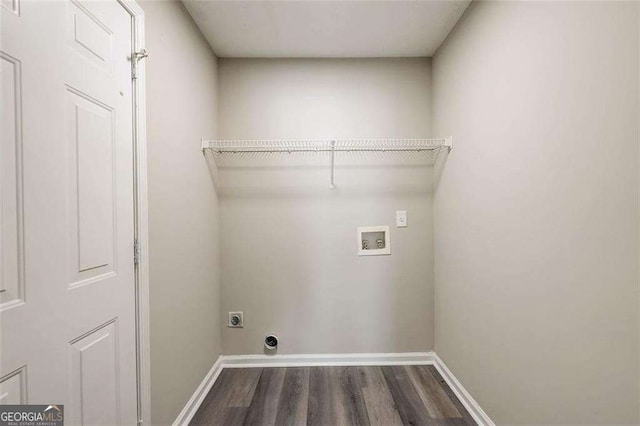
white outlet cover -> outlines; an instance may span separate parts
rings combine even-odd
[[[407,219],[407,211],[396,211],[396,226],[400,228],[403,228],[408,226]]]

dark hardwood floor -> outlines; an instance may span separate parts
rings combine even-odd
[[[476,424],[434,367],[423,366],[350,367],[315,367],[224,369],[191,422],[192,425],[319,425],[323,426],[352,425],[378,425],[382,426],[407,425],[472,425]]]

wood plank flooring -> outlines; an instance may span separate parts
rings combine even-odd
[[[433,366],[416,366],[354,367],[315,367],[224,369],[192,420],[191,425],[293,425],[326,426],[368,425],[379,426],[414,425],[475,425],[475,422]]]

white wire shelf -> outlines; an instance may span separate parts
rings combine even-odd
[[[330,153],[331,169],[330,188],[334,188],[335,154],[343,152],[407,153],[426,153],[438,155],[442,151],[449,152],[452,148],[452,137],[447,138],[423,139],[355,139],[333,140],[205,140],[201,139],[201,148],[204,153],[206,149],[213,153],[215,157],[225,155],[244,154],[313,153]]]
[[[281,153],[304,152],[420,152],[436,150],[443,148],[452,149],[451,138],[441,138],[439,139],[375,139],[341,140],[202,140],[202,150],[209,149],[215,154],[252,153]]]

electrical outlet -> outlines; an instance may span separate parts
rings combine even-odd
[[[407,226],[407,211],[396,211],[396,226],[399,228],[406,228]]]
[[[243,328],[244,324],[243,317],[243,312],[229,312],[228,315],[228,327],[231,328]]]

